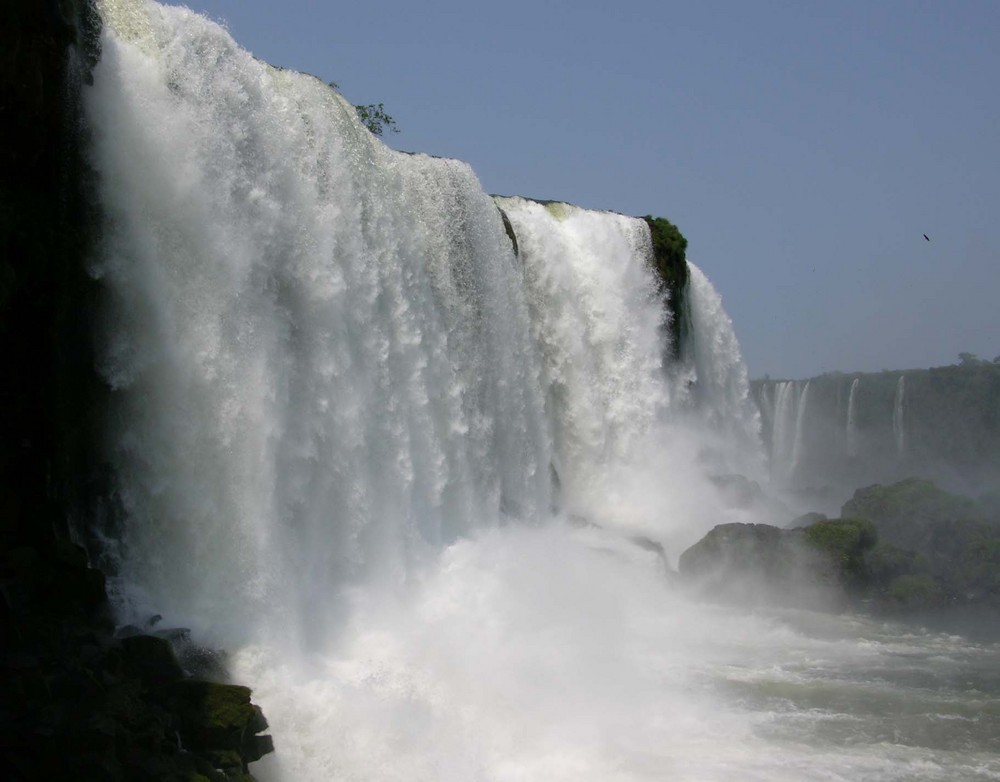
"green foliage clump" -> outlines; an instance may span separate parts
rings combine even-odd
[[[386,112],[383,103],[373,104],[354,105],[354,108],[360,121],[374,135],[381,137],[386,129],[394,133],[400,132],[393,117]],[[328,81],[327,85],[340,94],[340,85],[334,81]]]
[[[858,490],[842,510],[871,520],[876,526],[883,541],[869,556],[869,565],[873,580],[892,603],[902,607],[918,607],[945,599],[961,602],[1000,602],[1000,535],[995,520],[991,520],[989,506],[942,490],[927,480],[910,479],[887,486],[873,486]]]
[[[919,608],[928,607],[939,603],[942,599],[942,593],[936,581],[930,575],[903,575],[894,579],[888,587],[888,597],[895,603],[903,607],[912,608]]]
[[[665,218],[646,215],[644,219],[649,226],[653,248],[655,266],[662,283],[671,290],[681,287],[687,283],[687,275],[686,256],[687,240],[676,226]]]
[[[854,497],[843,505],[842,514],[866,518],[878,523],[899,521],[903,516],[907,521],[915,519],[931,521],[953,521],[974,519],[978,514],[976,504],[973,500],[953,494],[937,487],[932,481],[918,478],[911,478],[886,486],[877,485],[856,491]]]
[[[983,535],[972,542],[966,549],[960,573],[960,587],[968,598],[985,598],[1000,605],[1000,537]]]
[[[843,518],[817,522],[804,530],[805,540],[813,546],[828,553],[838,564],[846,584],[859,584],[868,580],[869,575],[865,557],[866,552],[874,547],[878,539],[878,534],[874,525],[865,519],[851,518]]]
[[[900,548],[892,544],[880,541],[868,554],[867,561],[870,573],[873,581],[880,584],[888,584],[900,575],[911,574],[927,574],[930,570],[929,561],[923,556]]]
[[[647,215],[643,218],[649,227],[653,250],[653,263],[658,277],[660,292],[666,296],[670,318],[669,327],[674,356],[679,357],[686,330],[685,293],[689,278],[686,256],[687,240],[676,226],[665,218]]]
[[[378,104],[356,105],[355,108],[359,118],[366,128],[375,135],[381,137],[384,131],[388,130],[393,133],[399,133],[395,119],[385,111],[383,102]]]

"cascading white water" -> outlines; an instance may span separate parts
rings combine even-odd
[[[799,395],[797,385],[794,381],[783,381],[776,384],[770,460],[772,479],[778,483],[788,480],[791,475],[796,430]]]
[[[846,445],[848,456],[858,456],[858,451],[856,413],[856,396],[860,381],[860,378],[854,378],[851,384],[848,401],[846,427]]]
[[[757,402],[762,420],[762,429],[767,432],[772,432],[775,418],[775,401],[770,384],[765,382],[758,385]]]
[[[643,221],[618,215],[588,211],[560,203],[544,205],[518,198],[497,198],[498,204],[508,215],[516,231],[536,336],[544,357],[544,383],[553,426],[560,479],[569,497],[574,497],[602,479],[602,463],[625,459],[669,404],[668,389],[663,380],[662,353],[659,331],[664,315],[645,257],[650,250],[649,232]]]
[[[771,480],[779,487],[791,484],[804,452],[804,435],[808,401],[809,381],[800,387],[796,381],[781,381],[776,383],[773,410],[771,417],[771,443],[769,456]]]
[[[237,47],[224,31],[189,11],[136,0],[103,0],[104,53],[87,100],[105,214],[105,252],[94,268],[108,294],[103,370],[115,391],[108,439],[124,516],[116,587],[120,611],[154,611],[229,651],[234,678],[252,685],[270,721],[278,751],[252,768],[264,780],[659,780],[759,780],[951,778],[989,766],[982,752],[900,747],[889,752],[865,734],[880,717],[819,710],[848,740],[837,744],[818,728],[809,692],[858,682],[910,648],[894,638],[857,645],[854,636],[883,632],[850,624],[831,636],[767,618],[689,603],[664,578],[661,558],[628,540],[639,532],[666,544],[670,557],[710,525],[728,520],[698,456],[709,435],[676,404],[658,340],[662,317],[647,263],[649,238],[638,220],[505,198],[522,250],[515,259],[495,206],[465,164],[391,152],[358,125],[353,108],[316,79],[268,67]],[[714,314],[718,342],[703,350],[696,380],[739,417],[741,365],[721,306]],[[576,528],[550,515],[552,464],[560,478],[564,506],[601,526]],[[777,391],[775,422],[803,405],[790,382]]]
[[[690,522],[715,512],[712,492],[701,469],[689,457],[695,446],[677,411],[685,406],[674,399],[663,362],[662,328],[664,313],[652,271],[650,235],[644,220],[609,213],[589,211],[561,203],[543,204],[520,198],[498,198],[498,203],[508,215],[517,235],[535,336],[543,355],[543,379],[554,440],[555,465],[561,485],[561,503],[568,512],[608,526],[624,528],[679,545],[693,541]],[[668,472],[691,487],[689,493],[677,493],[662,478]],[[718,384],[725,381],[717,368]]]
[[[806,418],[810,385],[810,381],[807,381],[798,397],[796,409],[795,424],[795,429],[789,469],[789,475],[793,475],[801,462],[804,450],[804,426]]]
[[[131,3],[114,6],[133,17],[148,14],[142,48],[109,36],[90,103],[105,204],[112,226],[106,254],[97,270],[113,293],[104,371],[117,392],[120,427],[114,448],[129,520],[124,580],[147,593],[164,615],[197,616],[215,628],[267,610],[311,634],[324,626],[322,603],[344,580],[375,567],[396,578],[424,545],[435,546],[499,519],[503,507],[531,519],[549,508],[549,440],[521,276],[494,207],[465,164],[391,152],[358,125],[352,107],[316,79],[273,69],[239,50],[222,30],[185,10]],[[239,612],[222,595],[243,594]]]
[[[892,428],[896,447],[896,452],[898,457],[902,457],[906,449],[906,439],[904,414],[905,375],[900,375],[896,389],[893,406]]]
[[[707,277],[697,266],[689,262],[689,281],[686,300],[690,311],[691,328],[687,353],[692,357],[694,368],[694,388],[698,404],[711,430],[721,434],[725,449],[732,458],[727,465],[730,470],[757,475],[761,470],[760,438],[761,434],[760,414],[752,402],[747,371],[731,320],[723,307],[721,297]]]

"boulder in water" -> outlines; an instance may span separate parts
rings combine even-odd
[[[700,541],[682,554],[678,563],[681,579],[701,594],[714,599],[746,605],[771,604],[816,608],[831,608],[843,603],[844,591],[837,562],[828,552],[809,543],[803,530],[786,530],[766,524],[733,524],[718,525]]]
[[[929,480],[912,478],[889,485],[875,485],[859,489],[843,507],[843,513],[870,520],[877,530],[880,542],[869,557],[874,590],[885,608],[922,608],[950,603],[984,603],[1000,606],[1000,519],[995,518],[989,506],[941,489]]]

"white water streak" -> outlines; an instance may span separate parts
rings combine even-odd
[[[794,445],[796,438],[796,429],[799,396],[797,384],[793,381],[782,381],[777,383],[775,394],[775,407],[770,459],[772,479],[779,483],[788,480],[791,474]]]
[[[850,389],[848,402],[846,428],[846,445],[848,456],[857,456],[859,452],[857,427],[856,420],[856,396],[860,381],[860,378],[854,378],[851,384]]]
[[[810,387],[810,383],[808,380],[804,386],[798,399],[797,406],[795,430],[789,469],[789,475],[793,475],[799,466],[804,452],[804,433]]]
[[[900,374],[896,388],[893,406],[892,426],[896,449],[897,457],[901,457],[905,454],[906,448],[906,436],[904,414],[905,376]]]
[[[728,454],[725,466],[729,471],[757,475],[762,468],[762,454],[760,450],[761,421],[759,412],[752,401],[747,371],[731,319],[724,309],[721,297],[705,274],[694,264],[688,261],[690,279],[687,292],[687,305],[690,309],[692,328],[687,340],[694,367],[694,386],[698,405],[710,430],[719,434]]]

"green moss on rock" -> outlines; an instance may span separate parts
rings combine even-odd
[[[957,603],[1000,603],[1000,530],[984,508],[972,500],[943,490],[927,480],[913,478],[886,486],[876,485],[857,490],[853,498],[844,505],[843,512],[869,519],[877,527],[881,543],[869,556],[869,565],[874,582],[892,606],[902,608],[921,607],[944,600]]]
[[[679,572],[682,579],[696,591],[714,599],[740,604],[774,604],[816,608],[837,607],[843,600],[840,566],[829,552],[807,543],[802,529],[787,530],[768,525],[732,523],[716,526],[701,540],[682,554],[679,560]]]
[[[893,520],[902,516],[935,520],[961,520],[975,518],[977,514],[976,504],[973,500],[950,493],[937,487],[932,481],[918,478],[910,478],[890,485],[876,485],[857,490],[854,496],[843,507],[843,514],[883,521]]]
[[[902,575],[892,580],[887,591],[888,598],[900,607],[909,609],[933,607],[941,603],[943,599],[943,592],[935,580],[930,575]]]
[[[271,737],[257,735],[268,727],[260,708],[251,703],[251,690],[245,686],[212,682],[194,679],[187,679],[172,683],[164,692],[165,701],[177,719],[179,732],[185,745],[202,755],[211,758],[218,768],[246,770],[247,763],[253,762],[274,749]]]
[[[671,346],[674,357],[679,357],[686,334],[685,296],[689,278],[686,256],[687,240],[676,226],[665,218],[647,215],[643,217],[649,228],[652,242],[654,267],[658,277],[661,294],[665,296],[669,315],[669,329]]]
[[[169,683],[181,679],[184,675],[171,644],[165,639],[147,635],[137,635],[120,640],[127,668],[133,674],[137,676],[146,684],[152,686]]]
[[[878,534],[874,524],[864,519],[843,518],[820,521],[805,528],[804,535],[808,543],[831,556],[840,568],[845,584],[856,587],[867,581],[869,574],[865,559],[865,553],[874,547],[878,539]]]

